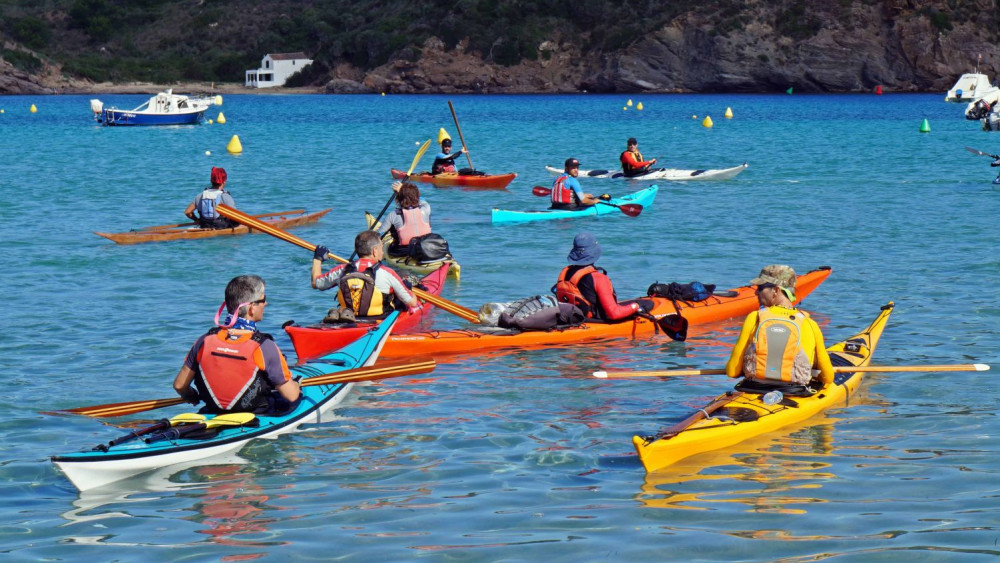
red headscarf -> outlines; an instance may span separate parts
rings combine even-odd
[[[227,175],[226,171],[222,168],[218,167],[213,167],[211,170],[211,181],[212,185],[220,185],[224,184],[227,180]]]

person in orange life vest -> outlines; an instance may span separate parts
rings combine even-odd
[[[340,308],[330,309],[324,322],[349,321],[358,316],[369,317],[383,316],[404,306],[413,311],[421,307],[421,303],[405,284],[398,274],[390,268],[381,264],[384,254],[382,240],[375,231],[364,230],[355,237],[355,251],[359,257],[357,261],[349,264],[342,264],[323,274],[322,263],[329,251],[325,246],[318,246],[314,253],[311,275],[313,288],[323,291],[337,287]]]
[[[794,306],[796,274],[790,266],[774,264],[764,267],[758,276],[749,283],[755,285],[760,308],[747,316],[726,366],[726,374],[730,377],[744,376],[756,382],[777,386],[793,384],[808,385],[813,379],[812,369],[819,369],[819,382],[824,386],[833,383],[835,374],[819,327],[815,321]]]
[[[410,239],[431,233],[430,217],[431,213],[431,207],[420,195],[419,188],[414,184],[407,182],[393,182],[392,189],[397,192],[396,198],[398,207],[388,215],[386,220],[379,228],[379,234],[383,236],[387,230],[392,232],[393,241],[388,250],[389,256],[408,256]]]
[[[580,308],[588,318],[613,322],[627,319],[645,311],[646,307],[639,303],[631,301],[619,303],[613,286],[605,270],[593,266],[602,253],[602,249],[595,237],[590,232],[583,232],[576,235],[573,242],[573,248],[566,258],[570,265],[561,271],[556,285],[552,288],[559,302],[574,304]]]
[[[219,167],[212,167],[210,176],[211,186],[200,193],[184,211],[185,216],[197,222],[201,227],[220,229],[233,227],[237,225],[229,219],[220,215],[216,210],[216,205],[223,204],[235,208],[235,203],[231,195],[223,189],[227,180],[226,170]]]
[[[575,158],[570,158],[565,161],[564,172],[554,180],[551,195],[551,209],[562,209],[567,210],[580,209],[594,205],[600,200],[610,200],[610,195],[604,194],[599,198],[584,192],[577,178],[579,173],[579,161]]]
[[[627,150],[621,153],[620,158],[623,172],[626,177],[633,177],[647,173],[652,165],[656,163],[657,159],[653,159],[649,161],[643,160],[642,154],[638,151],[636,138],[629,138],[627,141]]]
[[[441,152],[437,154],[433,163],[431,172],[432,174],[451,173],[456,173],[455,160],[464,153],[468,152],[464,146],[459,152],[451,153],[452,143],[451,138],[446,138],[441,141]]]
[[[258,412],[287,410],[300,396],[299,384],[292,378],[283,355],[271,336],[258,331],[257,323],[263,319],[267,303],[264,280],[254,275],[243,275],[232,279],[225,289],[225,301],[216,315],[216,324],[224,306],[229,312],[225,322],[199,338],[191,348],[174,382],[174,389],[182,398],[193,403],[204,402],[206,412]]]

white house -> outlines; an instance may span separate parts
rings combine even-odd
[[[293,53],[284,53],[266,54],[262,59],[261,68],[246,70],[245,87],[260,88],[283,86],[287,79],[313,61],[300,51]]]

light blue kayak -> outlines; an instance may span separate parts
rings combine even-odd
[[[646,207],[651,205],[658,191],[658,185],[653,185],[642,190],[617,198],[613,198],[607,203],[601,203],[579,210],[555,210],[551,209],[536,211],[510,211],[494,208],[490,217],[493,224],[508,223],[529,222],[554,219],[560,219],[599,215],[618,214],[623,212],[614,205],[636,204]]]

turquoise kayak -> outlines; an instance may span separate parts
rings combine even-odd
[[[642,190],[620,197],[610,199],[609,204],[601,203],[579,210],[555,210],[551,209],[536,211],[510,211],[493,208],[491,218],[493,224],[506,223],[528,222],[555,219],[560,219],[599,215],[616,214],[623,212],[614,205],[636,204],[646,207],[651,205],[658,191],[658,185],[653,185]]]
[[[308,385],[309,379],[374,364],[398,316],[395,311],[381,323],[354,342],[337,351],[305,364],[290,368],[292,375],[302,377],[301,398],[290,411],[277,416],[257,415],[256,426],[238,425],[224,428],[216,434],[198,439],[177,436],[148,443],[143,439],[130,440],[119,445],[102,445],[74,453],[53,456],[52,460],[77,488],[82,491],[98,487],[169,465],[189,463],[239,449],[253,438],[271,438],[294,430],[303,423],[321,423],[329,420],[324,413],[343,400],[354,383],[343,383]],[[212,419],[212,415],[205,415],[206,423]]]

